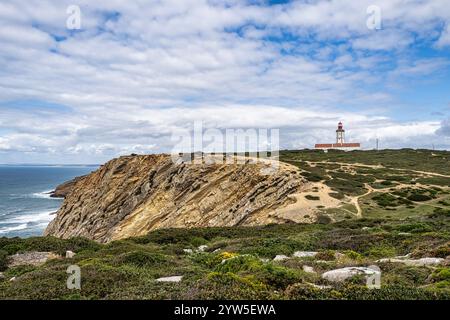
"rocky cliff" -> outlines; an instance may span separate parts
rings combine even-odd
[[[133,236],[143,235],[154,229],[182,227],[255,225],[290,222],[312,222],[314,218],[296,210],[297,195],[310,186],[293,166],[281,163],[278,170],[269,175],[263,174],[263,170],[268,168],[268,163],[222,164],[200,164],[174,163],[169,155],[150,155],[146,156],[126,156],[110,161],[91,174],[76,180],[72,185],[56,217],[47,228],[45,234],[65,238],[76,236],[82,236],[102,242]]]
[[[82,177],[77,177],[58,186],[57,186],[55,190],[50,193],[50,197],[55,198],[65,198],[73,189],[76,183],[81,180],[85,178],[87,176],[80,176]]]

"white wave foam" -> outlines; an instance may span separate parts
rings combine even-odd
[[[15,217],[1,222],[5,224],[27,223],[47,223],[51,221],[54,217],[52,214],[56,212],[56,210],[50,210],[52,211],[47,211],[35,213],[26,214],[18,216]]]
[[[0,234],[9,232],[13,231],[17,231],[26,229],[27,228],[27,224],[25,223],[26,224],[21,224],[17,226],[12,227],[0,228]]]
[[[35,198],[50,199],[57,200],[61,200],[57,198],[52,198],[51,195],[53,191],[54,190],[46,190],[46,191],[35,193],[34,192],[31,196]]]

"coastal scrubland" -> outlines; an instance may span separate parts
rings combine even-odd
[[[406,149],[396,150],[343,152],[333,151],[326,153],[310,150],[281,152],[280,159],[295,166],[307,180],[318,184],[317,193],[309,192],[307,200],[317,204],[318,218],[316,223],[308,224],[287,223],[248,227],[177,228],[156,230],[142,236],[129,238],[102,244],[83,238],[59,239],[54,237],[16,238],[0,238],[0,299],[450,299],[450,152]],[[375,265],[381,270],[381,288],[368,289],[364,275],[351,276],[342,281],[331,281],[322,275],[328,271],[351,267],[365,267]],[[9,266],[13,255],[25,252],[52,252],[61,256],[39,265]],[[71,264],[81,267],[81,290],[66,289],[67,269]],[[339,200],[339,207],[320,206],[323,196],[320,190],[327,190],[332,198]],[[159,278],[181,276],[180,282],[160,282]],[[416,263],[425,257],[440,261],[434,264]],[[68,250],[76,253],[71,259],[63,257]]]

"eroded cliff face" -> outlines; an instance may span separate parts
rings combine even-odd
[[[48,226],[45,234],[65,238],[76,236],[82,236],[102,242],[146,234],[150,231],[160,228],[223,226],[250,225],[259,225],[272,223],[297,222],[313,222],[314,218],[296,209],[297,195],[310,186],[293,166],[282,164],[270,176],[262,173],[269,165],[262,163],[230,164],[200,164],[174,163],[169,155],[150,155],[146,156],[127,156],[110,161],[91,174],[77,180],[72,189],[66,196],[65,200],[55,219]]]

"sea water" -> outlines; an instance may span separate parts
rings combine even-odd
[[[50,221],[55,217],[54,213],[58,210],[62,203],[62,199],[51,198],[49,193],[62,183],[95,170],[97,166],[0,166],[0,237],[20,237],[41,236],[43,232]]]

